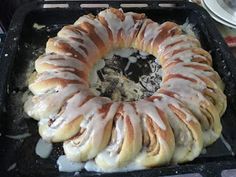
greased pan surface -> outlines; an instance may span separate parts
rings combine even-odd
[[[48,38],[54,36],[64,25],[72,23],[79,17],[85,14],[91,13],[96,14],[104,8],[81,8],[79,4],[84,4],[84,2],[71,2],[67,3],[59,2],[61,8],[54,7],[50,8],[42,2],[27,4],[17,11],[13,18],[6,41],[5,46],[0,59],[0,107],[1,111],[0,124],[0,130],[1,134],[0,139],[0,176],[68,176],[146,176],[150,177],[192,173],[198,173],[203,176],[220,176],[222,169],[236,168],[236,161],[234,155],[236,148],[236,122],[235,118],[236,114],[236,62],[214,25],[208,14],[201,8],[193,4],[189,3],[174,1],[166,7],[165,1],[152,2],[132,1],[126,1],[125,3],[147,4],[149,6],[139,8],[135,7],[129,8],[122,7],[124,11],[133,11],[146,14],[149,18],[160,23],[169,20],[181,24],[186,23],[186,18],[193,27],[195,33],[199,38],[204,49],[211,52],[214,68],[221,76],[225,84],[225,94],[227,95],[228,105],[226,112],[222,118],[223,130],[223,137],[206,149],[206,152],[192,162],[184,164],[167,166],[146,170],[124,173],[107,174],[88,172],[83,171],[79,173],[59,173],[56,164],[57,157],[62,154],[61,144],[55,144],[52,152],[48,159],[43,159],[36,155],[35,150],[35,146],[39,138],[36,121],[32,119],[25,119],[26,116],[23,111],[23,107],[21,100],[27,88],[25,81],[27,77],[27,72],[35,59],[44,52],[45,45]],[[91,4],[109,4],[110,7],[120,7],[121,1],[98,1],[96,2],[85,2]],[[25,135],[24,139],[14,139],[8,135]]]

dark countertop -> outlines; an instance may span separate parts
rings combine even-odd
[[[233,48],[231,48],[232,53],[234,54],[236,60],[236,47]]]

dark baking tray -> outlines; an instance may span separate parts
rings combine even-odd
[[[73,23],[80,15],[91,13],[95,14],[105,8],[81,8],[80,4],[109,4],[110,6],[119,8],[122,2],[118,1],[54,2],[49,4],[63,4],[64,8],[44,8],[42,7],[50,2],[37,2],[24,5],[15,13],[10,26],[0,61],[0,134],[0,176],[48,176],[60,176],[62,177],[71,176],[145,176],[149,177],[193,173],[199,176],[221,176],[222,170],[236,168],[236,160],[234,154],[236,151],[236,122],[235,118],[236,114],[236,61],[220,35],[216,29],[214,23],[204,9],[194,4],[185,2],[173,1],[136,1],[130,0],[122,3],[142,4],[146,4],[149,6],[139,8],[135,7],[129,8],[122,8],[126,11],[144,12],[150,18],[160,23],[169,20],[182,24],[187,20],[194,25],[194,32],[199,38],[204,49],[209,50],[213,58],[213,66],[218,72],[222,78],[225,84],[225,93],[227,96],[228,106],[226,112],[222,118],[223,130],[222,134],[227,143],[223,142],[221,138],[215,143],[206,149],[207,153],[200,156],[191,162],[179,165],[172,165],[145,170],[123,173],[108,174],[88,172],[83,171],[79,173],[59,173],[56,166],[56,159],[62,153],[61,144],[54,144],[53,151],[48,159],[41,159],[34,152],[36,143],[39,138],[36,121],[25,118],[20,100],[23,93],[28,89],[25,83],[26,77],[26,70],[36,57],[42,53],[48,38],[55,35],[63,25]],[[32,135],[24,139],[15,140],[7,137],[6,135],[15,135],[28,132]],[[47,26],[41,29],[32,28],[35,23]]]

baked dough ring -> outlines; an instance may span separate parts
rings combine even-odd
[[[43,139],[54,142],[64,142],[64,150],[66,155],[70,160],[84,163],[93,162],[95,169],[87,168],[91,170],[107,172],[148,168],[167,164],[172,162],[179,163],[190,161],[199,155],[203,147],[212,144],[220,135],[222,128],[220,119],[226,108],[226,97],[223,92],[224,85],[219,76],[212,68],[212,59],[209,53],[201,48],[200,42],[193,36],[184,33],[179,25],[169,21],[159,24],[145,17],[145,15],[131,12],[124,13],[121,9],[108,8],[95,16],[90,14],[80,17],[74,24],[63,27],[54,38],[49,39],[46,46],[46,53],[38,58],[35,63],[36,71],[29,80],[29,88],[33,94],[25,104],[24,108],[28,115],[39,121],[39,132]],[[125,102],[116,102],[104,97],[95,96],[90,89],[89,80],[89,73],[98,60],[113,50],[126,47],[131,47],[153,55],[158,58],[163,70],[161,87],[151,96],[137,101]]]

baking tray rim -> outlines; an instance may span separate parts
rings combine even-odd
[[[40,5],[52,3],[52,4],[65,3],[62,1],[57,2],[35,2],[27,3],[17,10],[12,19],[9,29],[1,55],[0,60],[0,65],[2,69],[0,72],[0,114],[5,111],[5,99],[7,95],[7,83],[10,76],[12,66],[16,57],[17,47],[19,43],[20,37],[24,23],[25,18],[27,14],[38,9],[41,10]],[[231,78],[236,81],[236,62],[228,61],[233,58],[234,58],[225,42],[223,42],[223,39],[219,33],[220,32],[213,30],[215,29],[207,27],[210,33],[214,32],[214,37],[216,40],[222,41],[221,46],[219,46],[220,50],[225,50],[229,55],[225,57],[225,61],[229,62],[227,67],[231,70]],[[186,2],[180,2],[176,1],[180,4],[182,3],[186,4],[184,8],[188,7],[189,8],[193,7],[198,10],[205,15],[205,23],[214,24],[208,13],[203,9],[192,3]],[[232,160],[228,161],[224,161],[223,164],[220,162],[206,162],[207,165],[212,166],[216,165],[220,167],[224,166],[224,169],[233,167],[236,168],[236,160]],[[93,4],[94,3],[98,3],[105,2],[100,0],[92,1],[79,1],[75,3],[84,3],[84,2]],[[181,166],[177,168],[186,169],[186,173],[188,171],[187,168],[191,168],[191,166],[195,166],[198,164],[189,164],[186,166]],[[143,2],[147,3],[147,2],[142,0],[129,0],[124,3]],[[123,2],[125,1],[113,0],[111,2],[116,3]],[[167,1],[170,3],[177,3],[174,1]],[[65,2],[70,4],[74,4],[74,2]],[[166,0],[161,0],[160,2],[167,2]],[[147,1],[150,3],[156,3],[153,1]],[[151,169],[150,173],[155,170],[156,169]],[[167,168],[166,169],[174,168],[173,167]],[[77,8],[79,7],[74,7]]]

